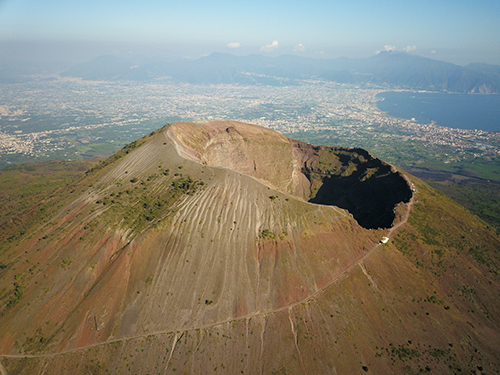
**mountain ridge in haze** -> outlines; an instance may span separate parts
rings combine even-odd
[[[260,55],[237,56],[226,53],[213,53],[195,60],[185,60],[168,63],[154,63],[137,65],[114,57],[114,62],[110,64],[111,56],[105,59],[101,57],[75,66],[61,75],[96,80],[142,80],[168,78],[174,81],[201,84],[257,84],[278,85],[295,84],[302,79],[321,79],[343,83],[388,85],[407,89],[472,93],[500,93],[500,77],[498,73],[499,66],[480,64],[471,64],[465,67],[401,52],[383,51],[374,56],[363,59],[340,58],[331,60],[306,58],[292,55],[285,55],[277,57],[268,57]]]

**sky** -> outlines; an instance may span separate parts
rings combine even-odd
[[[213,52],[226,52],[238,55],[259,54],[272,56],[290,54],[319,58],[356,57],[368,57],[384,49],[397,50],[463,65],[473,62],[483,62],[500,65],[500,0],[436,0],[404,1],[380,0],[376,1],[360,0],[339,1],[301,0],[276,1],[198,0],[169,1],[151,0],[134,1],[128,0],[0,0],[0,58],[29,59],[44,61],[59,60],[80,62],[105,54],[165,60],[187,57],[198,58]]]

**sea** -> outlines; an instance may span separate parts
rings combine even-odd
[[[419,92],[397,92],[391,91],[377,94],[377,107],[382,111],[394,117],[413,120],[421,124],[433,124],[446,127],[462,129],[475,129],[500,132],[500,95],[441,93]]]

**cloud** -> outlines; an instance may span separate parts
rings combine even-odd
[[[316,51],[315,53],[320,55],[324,55],[324,51]]]
[[[276,40],[269,45],[267,45],[260,47],[260,51],[263,52],[271,52],[278,48],[279,48],[279,42]]]
[[[375,51],[375,54],[378,54],[385,51],[386,52],[392,52],[401,51],[409,53],[409,52],[413,52],[417,50],[417,46],[413,45],[414,46],[408,46],[401,49],[399,49],[395,46],[391,45],[385,45],[382,50]]]
[[[302,52],[306,50],[306,48],[303,44],[299,43],[298,45],[294,47],[294,51],[298,52]]]
[[[402,49],[405,52],[412,52],[417,50],[417,46],[413,45],[414,46],[408,46]]]
[[[438,52],[436,50],[432,50],[431,53],[431,54],[435,54]]]
[[[233,49],[241,47],[241,44],[238,42],[232,42],[228,43],[226,47],[232,49]]]

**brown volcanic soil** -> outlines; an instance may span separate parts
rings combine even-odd
[[[309,203],[289,193],[306,198],[319,195],[323,181],[339,172],[348,178],[359,173],[363,181],[391,176],[384,163],[363,170],[356,160],[371,158],[357,149],[345,163],[342,158],[347,149],[316,148],[297,144],[269,130],[243,124],[222,122],[174,124],[138,141],[69,187],[59,198],[47,201],[45,219],[31,224],[30,234],[1,247],[0,291],[0,370],[7,374],[78,373],[247,373],[409,373],[425,372],[450,373],[478,371],[493,374],[499,367],[499,318],[498,237],[476,218],[413,178],[418,190],[415,206],[406,224],[412,201],[396,205],[397,232],[362,228],[347,211],[335,207]],[[378,240],[389,233],[394,241],[380,247]]]

